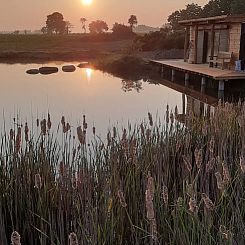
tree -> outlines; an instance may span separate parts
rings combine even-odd
[[[58,12],[54,12],[53,14],[47,16],[46,26],[48,35],[49,34],[54,34],[52,33],[59,34],[64,34],[66,30],[66,22],[65,22],[62,14]]]
[[[85,34],[86,32],[86,23],[87,19],[85,18],[81,18],[80,20],[82,24],[82,29],[84,32]]]
[[[41,28],[41,32],[44,34],[47,34],[47,27],[46,26]]]
[[[66,23],[65,28],[65,32],[66,34],[70,34],[72,32],[72,28],[74,27],[69,21],[65,21],[65,25]]]
[[[244,14],[245,12],[245,1],[243,0],[233,0],[231,3],[231,13],[234,14]]]
[[[135,34],[133,32],[131,28],[132,27],[127,26],[123,24],[115,23],[113,26],[112,30],[114,35],[120,37],[129,37]]]
[[[97,33],[102,33],[109,30],[107,23],[101,20],[96,20],[98,21],[93,21],[89,24],[89,28],[90,32],[94,34],[96,33],[99,34]]]
[[[135,15],[131,15],[128,21],[129,25],[130,25],[131,29],[134,29],[132,28],[138,24],[137,17]]]
[[[231,14],[231,4],[233,0],[210,0],[203,8],[203,10],[201,16],[204,17],[209,17],[223,15],[227,15]]]
[[[201,16],[202,12],[202,7],[197,4],[191,3],[193,4],[188,4],[185,9],[178,10],[174,12],[168,17],[168,21],[174,31],[179,30],[183,30],[183,28],[180,24],[179,26],[179,21],[184,20],[199,18]]]

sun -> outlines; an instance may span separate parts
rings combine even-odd
[[[82,4],[88,6],[92,4],[93,2],[93,0],[81,0]]]

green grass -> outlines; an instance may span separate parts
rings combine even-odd
[[[244,218],[245,210],[244,181],[245,167],[244,163],[245,129],[245,105],[220,104],[209,117],[196,118],[190,114],[186,117],[185,125],[178,122],[173,114],[167,110],[165,121],[152,121],[152,117],[149,113],[149,121],[135,126],[130,125],[124,130],[114,128],[107,134],[107,139],[104,143],[94,134],[92,142],[84,142],[84,131],[87,126],[85,121],[81,128],[69,130],[65,123],[47,130],[47,121],[42,121],[42,127],[34,127],[29,131],[24,127],[19,129],[19,135],[12,136],[7,132],[3,133],[0,148],[0,182],[0,240],[5,244],[9,244],[11,233],[16,230],[21,236],[21,244],[68,244],[69,233],[74,232],[80,244],[233,244],[245,244],[245,227]],[[216,176],[222,176],[218,184]],[[18,127],[15,123],[14,132]],[[20,131],[22,136],[20,142]]]

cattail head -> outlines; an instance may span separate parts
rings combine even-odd
[[[214,205],[213,203],[206,193],[202,193],[202,199],[204,202],[206,210],[211,211],[213,211],[215,206]]]
[[[46,119],[43,119],[41,122],[41,131],[43,135],[46,135],[47,131],[47,126]]]
[[[144,135],[145,131],[145,129],[143,123],[140,124],[141,134]]]
[[[170,116],[170,121],[172,125],[174,122],[174,115],[171,111]]]
[[[93,130],[93,135],[97,134],[96,133],[96,129],[93,125],[92,132]]]
[[[153,120],[152,115],[149,111],[148,113],[148,117],[150,126],[153,126]]]
[[[124,194],[122,190],[118,190],[117,195],[119,199],[120,203],[123,208],[126,208],[127,206],[127,204],[125,200]]]
[[[195,197],[191,197],[189,201],[189,211],[194,214],[195,214],[199,211],[198,210],[197,202]]]
[[[21,238],[18,232],[16,231],[14,231],[11,235],[11,245],[21,245],[21,241],[20,243]]]
[[[78,128],[77,126],[77,135],[79,142],[83,145],[85,145],[86,141],[86,134],[82,129],[80,125]]]
[[[25,123],[25,130],[24,128],[25,136],[25,141],[28,142],[28,137],[29,129],[27,123]]]
[[[36,120],[36,124],[38,128],[40,123],[38,117]]]
[[[206,172],[208,173],[212,170],[213,170],[216,160],[213,156],[207,163],[206,166]]]
[[[14,130],[12,129],[10,129],[10,140],[13,140],[14,138]]]
[[[117,132],[116,127],[113,127],[113,138],[115,139],[117,135]]]
[[[64,125],[65,125],[65,117],[63,115],[61,119],[61,124]]]
[[[50,131],[52,125],[50,117],[50,114],[48,112],[48,117],[47,126]]]
[[[212,137],[209,143],[209,150],[212,155],[214,153],[214,149],[215,143],[214,137]]]
[[[42,185],[42,180],[40,174],[36,174],[35,177],[35,188],[40,189],[41,189]]]
[[[151,131],[152,130],[148,129],[146,131],[146,138],[149,142],[151,135]]]
[[[78,240],[77,236],[73,231],[71,234],[70,232],[69,239],[69,245],[78,245]]]
[[[147,186],[148,194],[151,195],[153,201],[154,193],[154,180],[149,171],[147,181]]]
[[[228,184],[229,183],[231,178],[230,175],[229,169],[227,163],[225,162],[222,163],[223,171],[223,180],[224,184]]]

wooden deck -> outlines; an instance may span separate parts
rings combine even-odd
[[[245,72],[243,71],[240,72],[228,70],[224,70],[217,68],[212,68],[207,65],[209,64],[190,64],[181,60],[150,60],[150,62],[161,65],[169,67],[174,69],[199,75],[206,77],[210,77],[216,80],[245,80]]]

